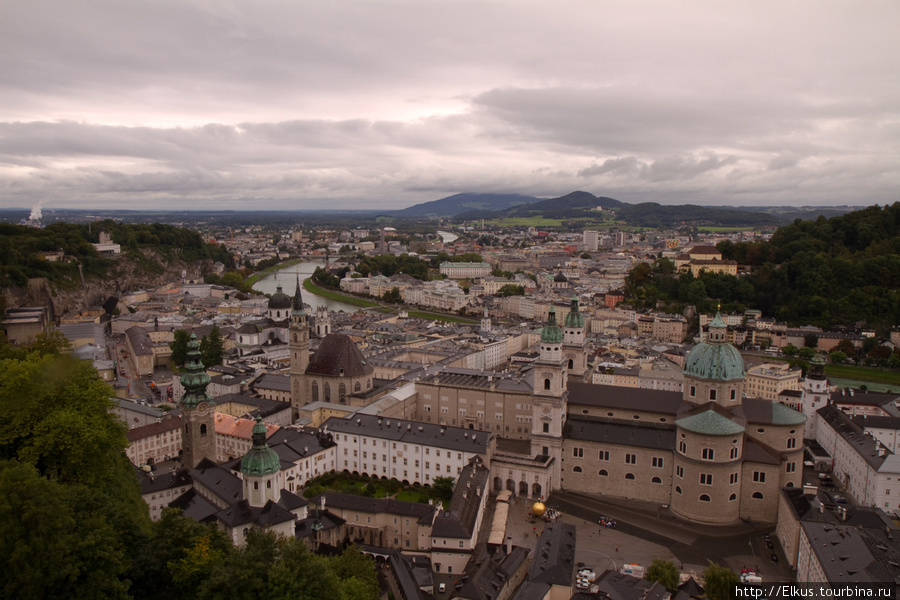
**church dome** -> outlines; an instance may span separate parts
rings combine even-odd
[[[266,426],[258,416],[252,431],[253,446],[244,456],[241,463],[241,471],[244,475],[257,476],[267,475],[275,473],[280,470],[280,460],[276,452],[267,445],[266,440]]]
[[[548,315],[548,322],[543,328],[541,334],[541,343],[561,343],[563,340],[563,331],[556,322],[556,315],[555,308],[551,305]]]
[[[291,309],[293,303],[291,298],[282,292],[282,287],[279,283],[276,290],[276,293],[271,296],[268,302],[268,309],[272,310],[275,309]]]
[[[568,282],[568,278],[561,272],[559,272],[554,278],[554,282],[559,283],[566,283]]]
[[[739,351],[732,345],[728,343],[725,337],[726,324],[718,313],[715,319],[710,323],[708,341],[701,342],[691,350],[686,362],[684,373],[686,375],[708,380],[730,381],[745,378],[744,361]]]
[[[573,297],[571,310],[566,316],[564,324],[567,329],[580,328],[584,328],[584,318],[582,314],[579,310],[578,300],[577,297]]]

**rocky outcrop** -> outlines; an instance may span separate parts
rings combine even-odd
[[[8,308],[16,308],[26,306],[49,306],[51,320],[55,321],[64,315],[77,312],[84,308],[103,304],[111,296],[122,296],[130,292],[145,289],[152,289],[174,281],[180,281],[183,269],[189,279],[199,278],[211,269],[211,265],[206,262],[187,263],[177,260],[167,262],[150,250],[144,250],[145,257],[163,266],[161,272],[151,273],[132,260],[124,256],[117,258],[115,266],[103,278],[93,277],[85,278],[83,284],[80,279],[65,288],[54,285],[45,278],[29,279],[27,287],[10,286],[2,290],[3,297]]]

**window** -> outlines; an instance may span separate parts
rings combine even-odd
[[[360,392],[361,390],[361,384],[357,381],[354,385],[354,392]]]
[[[319,389],[317,381],[313,381],[311,391],[312,389],[312,401],[314,402],[318,402],[319,398]]]
[[[713,401],[717,399],[717,390],[712,388],[709,392],[709,400]]]
[[[686,444],[684,441],[680,441],[679,444],[679,452],[686,454]]]
[[[701,473],[700,476],[700,484],[703,485],[710,485],[710,487],[713,483],[713,476],[714,475],[710,474]]]
[[[545,433],[549,433],[549,428],[550,424],[548,423],[543,423],[543,432]]]
[[[330,402],[330,385],[327,381],[324,385],[324,401],[326,402]]]
[[[703,448],[702,451],[702,459],[705,460],[713,460],[714,458],[714,449],[710,448]]]
[[[677,477],[682,478],[683,478],[684,474],[683,467],[679,466],[677,466],[676,469],[676,473]]]
[[[573,468],[573,472],[580,473],[582,472],[582,467],[578,466],[576,466]]]
[[[786,463],[786,472],[789,473],[795,472],[796,468],[796,462]]]
[[[736,398],[736,390],[732,389],[730,393],[730,398],[731,400],[735,400]]]
[[[583,448],[581,448],[575,447],[577,448],[573,448],[573,456],[576,458],[583,458]]]
[[[339,402],[342,403],[346,403],[346,387],[344,383],[339,384]]]
[[[680,486],[676,486],[675,490],[678,495],[682,494],[682,490],[681,490]]]
[[[764,497],[762,493],[758,492],[754,492],[752,495],[752,498],[755,499],[764,499]]]
[[[548,377],[547,379],[544,379],[544,390],[550,390],[551,388],[551,381]]]
[[[459,548],[464,548],[464,541],[462,540],[460,540],[458,544],[459,546]]]
[[[628,464],[635,465],[636,463],[636,455],[634,454],[626,454],[625,457],[625,463]]]
[[[765,476],[766,476],[765,472],[754,471],[753,476],[753,481],[757,483],[765,483]]]
[[[659,477],[653,477],[651,480],[652,483],[657,484],[661,484],[662,482],[661,478]]]
[[[729,497],[729,501],[735,501],[737,497],[736,494],[732,493]]]
[[[709,502],[711,501],[710,496],[706,494],[702,494],[701,496],[700,494],[699,500],[702,502]]]
[[[207,433],[207,425],[205,424],[201,424],[200,427],[200,434],[202,435],[206,435]]]
[[[634,480],[635,478],[634,474],[630,473],[628,473],[625,475],[625,479],[628,480]]]
[[[610,459],[610,455],[609,451],[604,451],[600,450],[599,453],[598,460],[603,461],[607,461],[607,463]]]
[[[690,395],[691,397],[695,397],[696,395],[696,387],[692,385],[691,387],[690,385]]]
[[[737,447],[733,447],[730,451],[730,459],[734,459],[738,458],[739,451]]]
[[[787,441],[787,449],[791,449],[796,448],[796,442],[797,442],[796,438],[788,438]]]
[[[738,473],[731,473],[729,479],[730,484],[736,484],[738,481]]]
[[[601,469],[598,473],[599,476],[608,476],[608,472],[604,469]]]
[[[664,462],[664,461],[663,457],[652,457],[652,467],[657,468],[663,468]]]

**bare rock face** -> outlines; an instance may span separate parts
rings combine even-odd
[[[64,288],[52,284],[45,278],[29,279],[26,288],[12,286],[2,289],[3,297],[8,308],[17,308],[25,306],[49,306],[51,320],[56,320],[67,313],[74,313],[84,308],[103,304],[110,296],[121,296],[130,292],[145,289],[152,289],[177,280],[181,280],[183,269],[189,278],[199,278],[212,267],[207,262],[187,263],[178,259],[167,262],[151,250],[143,250],[145,257],[159,264],[160,268],[150,272],[129,258],[123,256],[116,259],[115,267],[101,278],[94,277],[76,281]]]

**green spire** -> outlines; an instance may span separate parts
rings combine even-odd
[[[572,297],[571,304],[571,309],[565,319],[565,328],[584,328],[584,317],[579,311],[579,304],[577,295]]]
[[[276,452],[267,445],[266,438],[266,427],[260,416],[257,416],[255,425],[252,430],[253,447],[244,456],[241,463],[241,472],[245,475],[258,476],[276,473],[280,470],[280,460]]]
[[[181,383],[186,391],[180,402],[184,408],[195,408],[201,401],[211,405],[214,403],[206,390],[210,380],[202,362],[199,348],[200,344],[195,334],[191,333],[185,366],[187,372],[181,378]]]
[[[551,305],[548,314],[548,322],[543,328],[541,334],[541,343],[561,343],[563,339],[563,334],[562,330],[556,322],[556,316],[555,307]]]

